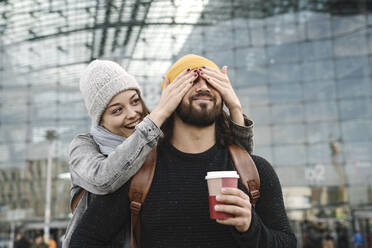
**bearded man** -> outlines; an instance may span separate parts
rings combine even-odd
[[[284,206],[280,182],[272,166],[263,158],[252,155],[258,171],[261,183],[260,197],[253,209],[247,191],[240,182],[237,188],[222,188],[222,194],[215,198],[219,203],[214,210],[232,215],[230,218],[213,220],[209,218],[208,190],[205,178],[208,171],[230,171],[235,169],[227,148],[228,145],[234,143],[231,139],[231,125],[223,108],[224,103],[229,110],[231,119],[240,125],[245,125],[240,103],[228,79],[226,66],[221,69],[210,60],[196,55],[186,55],[177,61],[167,73],[167,79],[163,83],[163,87],[177,80],[181,80],[186,72],[192,70],[199,75],[194,81],[184,83],[193,83],[192,87],[186,94],[175,112],[162,126],[164,137],[157,149],[157,160],[155,172],[149,193],[142,207],[141,214],[141,243],[143,248],[166,247],[214,247],[268,247],[273,248],[296,247],[296,239],[289,225]],[[111,247],[110,242],[115,235],[130,219],[128,193],[129,183],[112,195],[98,196],[89,207],[81,222],[72,236],[70,247]]]

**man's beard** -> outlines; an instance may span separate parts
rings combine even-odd
[[[176,112],[182,121],[193,126],[204,127],[212,125],[216,120],[216,119],[222,112],[222,103],[218,104],[217,105],[216,98],[208,93],[200,93],[189,98],[189,105],[183,104],[182,101],[178,107],[177,106]],[[212,108],[208,109],[208,103],[203,103],[199,104],[200,109],[193,106],[194,99],[202,96],[209,96],[212,100],[213,104]]]

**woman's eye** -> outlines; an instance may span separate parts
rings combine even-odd
[[[137,98],[133,100],[133,104],[135,104],[139,103],[140,99],[138,98]]]
[[[112,112],[112,114],[116,114],[121,112],[122,108],[116,108],[118,109],[114,109]]]

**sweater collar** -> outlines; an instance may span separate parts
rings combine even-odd
[[[181,151],[176,148],[171,144],[170,143],[166,143],[164,148],[165,148],[170,152],[177,156],[182,158],[203,159],[209,159],[219,150],[217,144],[215,144],[210,148],[203,152],[199,153],[186,153]]]

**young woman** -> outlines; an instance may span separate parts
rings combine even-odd
[[[70,223],[66,231],[62,247],[68,247],[71,236],[83,214],[95,195],[105,195],[116,191],[127,182],[141,167],[147,155],[157,144],[163,134],[160,128],[164,122],[175,110],[188,90],[192,87],[194,80],[200,77],[197,70],[185,69],[170,85],[166,77],[160,101],[154,110],[150,113],[142,100],[140,88],[136,80],[117,64],[111,61],[95,60],[89,64],[80,81],[80,89],[90,116],[92,120],[92,127],[90,133],[76,136],[70,146],[70,168],[72,185],[71,194],[72,200],[85,190],[81,199],[77,205]],[[250,152],[252,149],[252,122],[245,117],[242,122],[241,118],[233,117],[231,122],[233,138]],[[125,234],[121,232],[113,243],[113,247],[124,247],[129,244]]]

